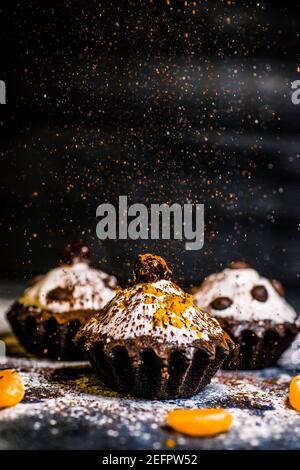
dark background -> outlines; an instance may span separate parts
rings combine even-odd
[[[299,142],[300,106],[292,105],[290,82],[300,77],[299,38],[300,7],[295,4],[268,2],[186,2],[160,1],[101,2],[91,1],[53,2],[49,8],[43,1],[1,2],[1,78],[6,81],[8,103],[0,107],[1,139],[1,232],[0,273],[2,278],[27,278],[57,264],[57,252],[65,241],[81,238],[93,246],[95,265],[116,274],[123,284],[129,276],[131,262],[139,251],[153,251],[166,257],[174,271],[174,276],[183,286],[198,282],[208,273],[220,269],[233,259],[244,259],[266,275],[283,279],[293,300],[298,304],[300,219],[299,212],[300,153]],[[205,203],[205,245],[201,251],[185,252],[184,241],[97,241],[95,209],[102,201],[117,204],[119,195],[128,195],[129,203]]]

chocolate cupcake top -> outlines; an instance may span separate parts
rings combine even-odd
[[[118,292],[109,304],[97,315],[91,319],[81,330],[81,334],[97,334],[109,341],[110,339],[119,340],[133,339],[137,337],[151,337],[155,341],[161,343],[168,343],[173,342],[178,345],[184,345],[197,340],[207,341],[221,339],[224,333],[217,321],[194,305],[192,297],[170,280],[171,272],[162,258],[148,254],[140,255],[135,265],[135,274],[136,284]]]
[[[58,267],[49,271],[47,274],[38,277],[33,284],[26,289],[23,296],[18,301],[23,304],[54,312],[61,313],[77,310],[98,310],[104,307],[114,296],[117,282],[116,278],[105,273],[99,270],[94,269],[89,266],[90,256],[88,246],[77,242],[72,244],[68,244],[64,250],[61,258],[62,264]]]
[[[241,321],[253,321],[270,320],[277,324],[286,322],[293,323],[297,316],[296,312],[287,302],[284,297],[284,291],[282,285],[279,281],[269,280],[260,276],[258,272],[245,263],[239,262],[231,263],[230,267],[221,272],[208,276],[199,288],[194,289],[194,300],[197,305],[204,305],[210,310],[211,314],[217,317],[228,318],[232,318]]]

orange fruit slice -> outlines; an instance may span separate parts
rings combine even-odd
[[[3,408],[13,406],[17,404],[24,398],[25,392],[23,381],[19,373],[16,370],[8,369],[6,370],[0,370],[0,408]]]
[[[170,412],[167,416],[167,422],[173,429],[186,435],[202,437],[215,435],[229,430],[232,424],[232,418],[231,414],[223,409],[178,409]]]
[[[290,384],[289,391],[289,400],[291,405],[295,410],[300,411],[300,375],[296,375],[292,380]]]

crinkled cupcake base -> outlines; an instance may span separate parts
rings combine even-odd
[[[141,337],[119,341],[108,338],[90,338],[80,333],[76,336],[76,341],[83,349],[87,358],[98,373],[99,377],[104,384],[124,395],[152,399],[167,399],[192,396],[196,394],[207,385],[220,367],[232,348],[234,347],[232,341],[226,336],[223,340],[205,345],[205,341],[196,341],[188,347],[177,347],[171,344],[160,344],[151,337]]]
[[[290,323],[276,324],[269,320],[260,321],[242,322],[237,323],[235,319],[216,317],[222,327],[228,334],[236,344],[236,347],[224,362],[222,368],[232,370],[238,369],[243,370],[249,370],[262,369],[276,364],[282,354],[290,345],[298,333],[299,329],[296,324]]]
[[[92,310],[71,311],[66,313],[54,313],[47,310],[43,310],[36,307],[28,306],[15,302],[7,314],[7,318],[10,323],[13,330],[22,346],[30,353],[37,356],[55,360],[61,360],[68,361],[85,359],[80,349],[74,344],[73,340],[80,327],[96,312]]]

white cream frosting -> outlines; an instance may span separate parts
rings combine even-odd
[[[98,310],[104,307],[112,298],[115,294],[116,278],[101,271],[91,268],[87,263],[81,262],[68,265],[63,265],[51,270],[43,276],[33,285],[26,289],[23,296],[19,301],[20,303],[59,313],[67,312],[71,310]],[[62,300],[53,300],[49,294],[56,288],[70,289],[71,294],[68,299]]]
[[[208,314],[203,312],[193,304],[192,298],[189,294],[185,294],[176,284],[166,280],[161,280],[151,283],[137,284],[122,291],[104,308],[100,315],[91,319],[84,327],[84,331],[107,336],[107,341],[111,339],[129,339],[149,335],[161,343],[171,341],[180,345],[184,345],[198,339],[205,341],[222,337],[223,332],[218,322]]]
[[[296,312],[278,292],[274,288],[269,280],[259,275],[258,272],[251,268],[237,269],[231,269],[229,268],[219,273],[213,274],[207,277],[199,288],[194,293],[194,301],[197,305],[208,308],[213,316],[225,318],[232,317],[240,321],[250,321],[271,320],[275,323],[294,322],[297,316]],[[256,286],[264,286],[268,294],[268,299],[264,302],[259,301],[252,297],[251,290]],[[230,306],[222,310],[218,310],[211,307],[210,303],[219,297],[227,297],[233,302]]]

